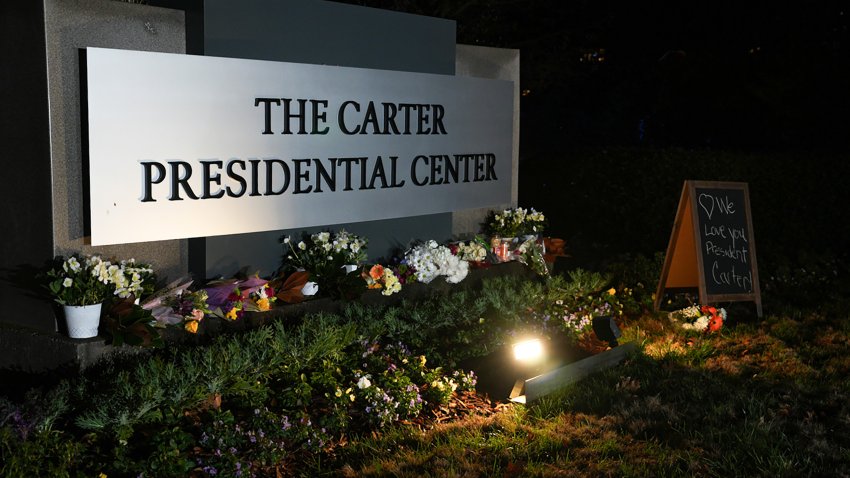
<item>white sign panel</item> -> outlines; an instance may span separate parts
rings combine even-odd
[[[87,54],[91,219],[92,245],[100,245],[275,230],[437,213],[510,202],[513,98],[513,82],[439,75],[171,54],[89,48]]]

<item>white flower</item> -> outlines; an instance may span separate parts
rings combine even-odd
[[[319,242],[326,243],[329,241],[330,235],[328,232],[322,232],[317,235],[317,238]]]
[[[74,281],[70,278],[65,278],[63,282],[63,287],[68,288],[72,286],[73,282]]]
[[[468,273],[468,263],[453,255],[447,247],[438,245],[433,239],[412,249],[405,256],[407,263],[415,269],[417,280],[424,283],[429,283],[435,278],[441,275],[446,276],[447,282],[456,283],[464,279]]]
[[[288,244],[292,241],[291,240],[290,236],[286,236],[284,239],[284,244]]]
[[[362,390],[363,389],[369,388],[371,386],[371,382],[369,379],[369,375],[364,375],[359,379],[357,383],[357,387]]]
[[[63,265],[63,269],[67,272],[71,272],[76,273],[80,271],[81,267],[76,257],[70,257]]]
[[[298,248],[302,250],[306,250],[307,249],[307,245],[302,241],[300,241],[297,245]]]

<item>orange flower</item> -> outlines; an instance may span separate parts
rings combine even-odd
[[[373,283],[368,285],[368,289],[381,289],[382,287],[382,285],[380,283],[376,282]]]
[[[185,321],[184,327],[186,331],[193,334],[197,333],[198,327],[199,322],[194,320],[190,320],[186,322]]]
[[[369,274],[372,279],[376,281],[380,280],[383,276],[384,272],[384,268],[380,264],[376,264],[370,269]]]
[[[257,301],[257,306],[260,312],[261,311],[266,311],[270,310],[270,302],[268,298],[262,298]]]
[[[710,332],[715,332],[721,329],[723,325],[723,321],[721,315],[713,315],[709,322],[708,328]]]

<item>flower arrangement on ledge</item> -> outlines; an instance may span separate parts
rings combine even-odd
[[[727,317],[727,311],[723,308],[718,308],[711,306],[705,306],[694,305],[675,311],[669,313],[668,318],[672,321],[680,325],[684,330],[692,330],[700,332],[715,332],[721,329]]]
[[[87,255],[75,254],[66,259],[57,256],[54,266],[47,272],[47,287],[56,302],[62,305],[78,306],[99,304],[112,297],[125,298],[132,296],[137,298],[146,292],[150,292],[156,279],[152,268],[146,264],[136,264],[134,259],[114,263],[96,255]]]
[[[533,208],[527,209],[519,207],[506,209],[500,212],[490,211],[486,219],[485,226],[486,232],[493,236],[497,236],[505,238],[512,238],[527,235],[536,235],[541,233],[545,230],[546,224],[546,219],[543,213],[537,211]]]
[[[475,238],[467,242],[460,242],[449,244],[450,251],[462,260],[474,263],[483,263],[486,261],[488,253],[488,248],[483,238],[476,236]]]
[[[514,258],[530,268],[539,275],[544,276],[548,276],[550,272],[546,263],[544,255],[544,247],[534,239],[529,239],[521,243],[519,247],[514,253]]]
[[[404,262],[415,271],[416,280],[428,284],[438,276],[445,276],[445,280],[449,283],[459,283],[467,276],[469,269],[468,262],[453,254],[448,247],[440,245],[435,240],[430,240],[412,247],[405,253]]]
[[[205,288],[210,314],[226,320],[233,321],[243,317],[245,311],[263,312],[270,310],[272,304],[276,299],[274,291],[269,285],[267,280],[261,279],[257,275],[244,280],[228,279],[213,282]]]
[[[344,230],[334,233],[327,231],[311,234],[304,233],[298,243],[290,236],[283,236],[280,241],[284,250],[281,272],[286,273],[298,270],[309,272],[311,281],[317,283],[319,292],[337,298],[350,296],[359,281],[359,276],[351,273],[357,270],[357,266],[367,259],[367,239],[348,232]]]
[[[143,302],[141,306],[144,310],[149,310],[158,327],[163,328],[171,326],[181,327],[189,333],[197,333],[199,325],[206,315],[211,313],[207,301],[208,296],[206,290],[190,291],[189,287],[193,284],[192,280],[183,279],[171,283],[163,290]]]
[[[156,280],[153,270],[149,265],[135,263],[133,259],[117,262],[106,260],[97,255],[74,254],[68,258],[56,257],[53,265],[46,273],[46,287],[50,293],[52,299],[63,306],[65,323],[69,337],[79,339],[97,337],[104,309],[107,309],[107,322],[110,328],[120,328],[127,324],[142,330],[141,336],[150,337],[154,335],[150,326],[144,320],[144,313],[136,309],[135,301],[151,291]],[[110,317],[114,309],[120,311],[123,321]],[[133,304],[128,307],[125,303]]]
[[[366,282],[369,289],[381,289],[382,295],[388,296],[400,291],[403,286],[391,267],[384,267],[378,263],[370,268],[368,272],[364,271],[362,276]]]
[[[367,239],[340,229],[337,233],[326,231],[311,234],[303,233],[298,242],[289,236],[281,237],[285,257],[279,275],[270,282],[259,277],[220,279],[197,289],[192,289],[193,281],[187,278],[177,280],[152,295],[156,278],[151,266],[130,260],[117,262],[94,256],[75,255],[66,259],[58,258],[54,268],[48,272],[46,285],[56,301],[62,304],[83,304],[108,302],[103,314],[113,344],[162,345],[161,330],[172,328],[194,334],[199,332],[203,321],[213,317],[229,322],[242,318],[246,312],[270,311],[275,301],[298,303],[316,291],[320,284],[323,295],[336,299],[357,297],[366,289],[380,290],[383,296],[397,294],[405,284],[415,281],[427,284],[442,276],[451,285],[465,280],[472,263],[478,267],[487,266],[493,258],[482,238],[442,245],[433,240],[416,243],[400,257],[394,257],[386,264],[375,264],[365,268],[361,266],[366,258]],[[533,241],[525,241],[516,250],[517,258],[537,270],[540,249]],[[543,217],[534,211],[528,213],[523,210],[525,217]]]

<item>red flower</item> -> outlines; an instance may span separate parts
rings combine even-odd
[[[721,315],[712,315],[711,319],[709,320],[708,329],[711,332],[715,332],[721,329],[723,325],[723,321]]]
[[[712,316],[716,316],[717,315],[717,311],[715,307],[707,306],[702,306],[700,311],[704,314],[707,314]]]

